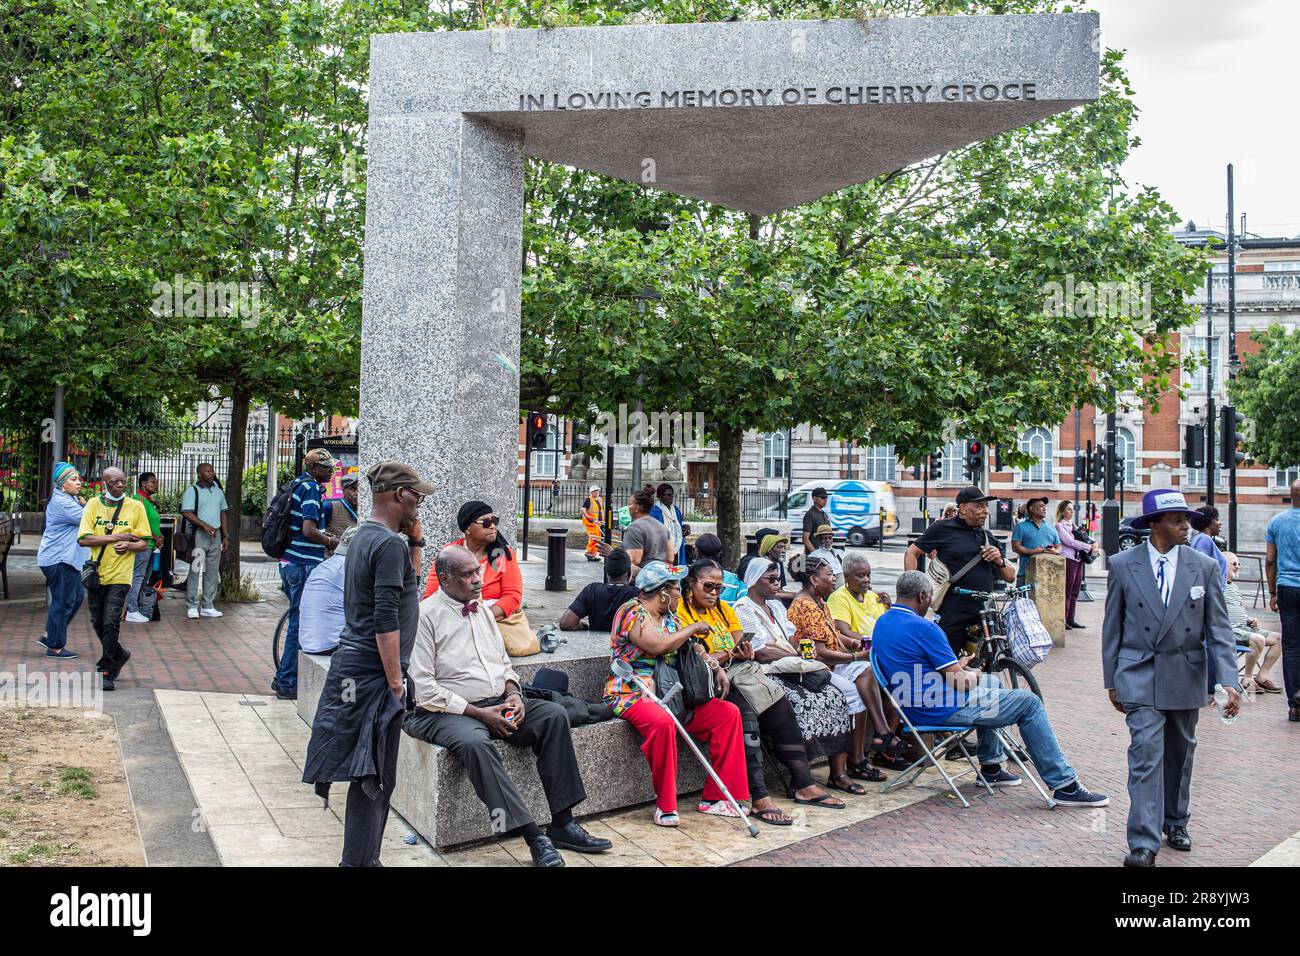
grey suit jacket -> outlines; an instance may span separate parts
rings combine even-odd
[[[1177,569],[1168,607],[1163,606],[1150,562],[1147,544],[1114,555],[1109,561],[1102,643],[1104,684],[1107,689],[1114,689],[1120,702],[1149,705],[1161,710],[1181,710],[1205,707],[1215,682],[1239,688],[1233,636],[1227,616],[1222,582],[1216,561],[1186,546],[1179,546]],[[1190,592],[1197,585],[1205,590],[1200,598],[1192,600]]]

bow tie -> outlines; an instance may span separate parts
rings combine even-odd
[[[479,607],[479,603],[476,601],[471,601],[463,605],[462,610],[462,616],[467,617],[476,612]]]

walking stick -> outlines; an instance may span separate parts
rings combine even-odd
[[[750,837],[756,837],[760,834],[757,826],[750,821],[684,727],[667,705],[673,696],[681,691],[681,684],[676,685],[662,698],[658,697],[646,682],[635,674],[631,666],[625,661],[616,659],[611,662],[612,672],[625,682],[633,684],[638,687],[642,695],[660,706],[671,718],[677,730],[707,774],[718,787],[728,803],[748,829]]]

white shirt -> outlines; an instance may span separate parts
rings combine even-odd
[[[1166,559],[1165,571],[1166,577],[1166,592],[1160,596],[1167,601],[1166,594],[1172,595],[1172,589],[1176,574],[1178,559],[1179,547],[1175,546],[1163,555],[1156,549],[1148,538],[1147,545],[1148,553],[1153,575],[1159,588],[1160,575],[1159,570],[1159,562],[1161,558]]]
[[[408,670],[417,706],[429,711],[463,714],[469,703],[504,695],[507,680],[522,686],[522,681],[513,669],[494,615],[482,600],[475,611],[467,616],[461,613],[465,605],[440,589],[420,604],[420,619]]]
[[[772,599],[765,602],[766,610],[750,597],[746,596],[733,604],[732,608],[742,626],[742,631],[752,633],[751,647],[757,651],[774,640],[788,642],[795,632],[794,626],[789,622],[785,606],[780,600]]]
[[[832,548],[819,548],[807,553],[807,558],[817,557],[827,562],[831,567],[837,577],[843,574],[841,559],[839,553]]]
[[[335,554],[311,570],[303,588],[299,613],[299,639],[302,651],[309,653],[320,653],[337,647],[340,633],[345,623],[344,598],[345,555]]]

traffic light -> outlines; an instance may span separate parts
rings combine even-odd
[[[1084,453],[1080,453],[1075,456],[1074,465],[1074,483],[1084,483],[1088,481],[1088,458]]]
[[[1109,462],[1111,473],[1111,478],[1115,485],[1123,485],[1124,483],[1126,469],[1124,457],[1117,454],[1113,460]]]
[[[928,464],[930,480],[935,481],[943,480],[943,456],[941,452],[931,452],[928,457]]]
[[[526,445],[530,451],[544,449],[547,441],[546,427],[547,423],[546,414],[538,412],[531,412],[528,417],[526,433]]]
[[[1246,455],[1237,450],[1238,438],[1238,428],[1245,420],[1244,414],[1237,412],[1233,406],[1224,405],[1221,410],[1220,415],[1221,426],[1220,433],[1222,441],[1220,461],[1221,467],[1227,469],[1235,467],[1246,459]]]
[[[1185,467],[1192,469],[1201,469],[1205,467],[1206,432],[1204,425],[1185,425],[1183,456],[1183,463]]]
[[[1000,473],[1003,469],[1003,465],[1000,453],[1000,446],[995,446],[993,454],[994,454],[994,466],[993,470]]]
[[[1091,460],[1089,463],[1089,480],[1091,484],[1100,485],[1104,484],[1106,464],[1106,448],[1103,446],[1095,449]]]
[[[983,467],[983,460],[984,446],[982,442],[975,440],[971,440],[966,443],[966,451],[964,465],[964,477],[974,484],[978,483]]]

